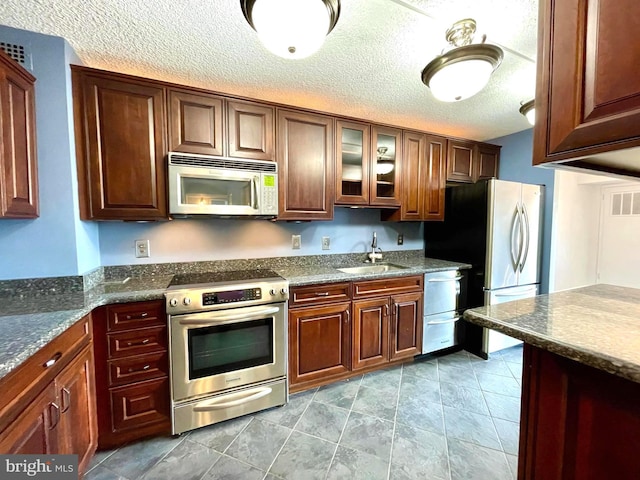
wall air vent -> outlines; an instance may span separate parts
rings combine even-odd
[[[640,192],[626,192],[622,193],[616,193],[612,195],[612,208],[611,215],[616,216],[640,215]]]
[[[7,54],[17,62],[25,68],[31,71],[33,70],[32,59],[30,51],[28,47],[23,45],[0,41],[0,48]]]

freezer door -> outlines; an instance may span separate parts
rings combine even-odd
[[[485,291],[485,305],[495,305],[512,301],[533,297],[539,294],[539,285],[535,284],[503,289],[495,291]],[[523,343],[521,341],[503,334],[499,332],[485,328],[483,332],[483,343],[482,352],[488,354]]]
[[[490,290],[518,285],[518,266],[523,239],[523,226],[521,221],[519,205],[521,197],[521,183],[497,180],[491,180],[489,188],[487,230],[486,270],[484,290]]]
[[[540,282],[540,259],[542,206],[543,186],[522,184],[521,209],[521,220],[523,227],[523,245],[519,268],[518,285],[528,285]]]

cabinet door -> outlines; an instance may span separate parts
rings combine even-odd
[[[34,78],[12,59],[0,51],[0,218],[35,218],[39,215],[38,200],[35,117]]]
[[[195,94],[177,90],[168,91],[169,99],[169,151],[211,155],[223,155],[223,117],[222,113],[223,101],[221,97],[204,94]]]
[[[93,370],[93,355],[91,347],[84,349],[56,378],[55,383],[60,406],[61,416],[58,432],[59,436],[59,453],[72,454],[78,454],[79,471],[85,471],[97,445],[97,419],[95,405],[95,386]]]
[[[277,153],[279,172],[279,209],[278,220],[331,220],[333,216],[333,205],[335,181],[334,174],[334,121],[331,117],[285,110],[279,110],[277,126],[278,132],[278,144]]]
[[[371,129],[372,145],[370,175],[370,204],[381,206],[400,206],[401,202],[402,156],[402,130],[373,125]]]
[[[426,139],[426,165],[422,187],[424,191],[423,200],[424,202],[422,220],[444,220],[446,172],[446,139],[442,137],[428,135]]]
[[[474,181],[497,178],[498,174],[500,147],[491,145],[481,144],[477,146],[477,149],[474,168]]]
[[[424,202],[423,198],[428,187],[424,181],[426,165],[425,160],[426,135],[418,132],[404,132],[403,139],[403,199],[401,209],[401,220],[411,220],[420,221],[423,217]]]
[[[0,451],[4,454],[33,454],[58,453],[58,437],[57,430],[60,420],[60,408],[56,398],[56,389],[52,383],[30,403],[28,407],[0,435]]]
[[[295,309],[289,310],[289,380],[291,385],[308,381],[318,380],[349,371],[350,361],[350,341],[351,337],[350,314],[350,303],[346,302],[333,305]]]
[[[447,140],[447,181],[473,183],[474,151],[475,144],[472,142],[457,140]]]
[[[370,124],[357,123],[338,120],[336,124],[336,204],[368,205],[370,192],[369,186],[370,136]]]
[[[170,400],[169,379],[165,377],[144,382],[139,382],[126,386],[110,389],[111,411],[111,429],[106,436],[106,441],[114,441],[112,435],[120,434],[120,442],[138,438],[146,432],[145,427],[150,426],[154,427],[154,433],[163,432],[156,427],[160,426],[168,428],[170,421]]]
[[[275,161],[275,146],[274,137],[275,133],[274,108],[264,105],[230,100],[227,104],[228,126],[228,156],[260,160]]]
[[[77,134],[77,149],[79,168],[79,176],[85,184],[81,189],[81,196],[85,195],[81,214],[84,219],[107,220],[150,220],[167,218],[164,89],[155,85],[102,76],[78,73],[74,79],[74,85],[80,82],[82,100],[76,109],[76,121],[83,134]]]
[[[630,42],[629,33],[640,31],[640,5],[637,0],[565,0],[542,0],[540,4],[537,89],[536,94],[536,122],[534,136],[534,164],[584,156],[640,145],[640,77],[637,72],[640,55],[640,44],[635,38]],[[630,158],[628,165],[638,171],[637,155]]]
[[[390,352],[390,360],[394,359],[410,357],[420,354],[422,350],[423,315],[422,300],[423,296],[422,292],[405,294],[391,296],[391,317],[390,321],[391,329],[390,335],[391,339]]]
[[[358,300],[353,302],[352,359],[352,370],[362,368],[387,363],[389,359],[389,297],[384,297],[365,300]]]

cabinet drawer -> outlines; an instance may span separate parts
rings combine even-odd
[[[168,355],[166,351],[159,352],[108,361],[109,383],[110,387],[118,386],[151,379],[168,375]]]
[[[165,326],[160,327],[154,327],[137,330],[114,333],[108,335],[108,358],[110,359],[143,354],[166,350],[167,346],[167,330]]]
[[[169,421],[169,382],[168,377],[137,383],[133,385],[115,388],[110,390],[112,417],[112,431],[116,432],[136,428],[153,423]]]
[[[353,299],[359,298],[409,292],[418,291],[422,291],[423,287],[423,275],[417,276],[398,277],[366,281],[353,282]]]
[[[350,301],[350,283],[335,283],[333,284],[313,285],[297,287],[292,288],[289,303],[290,307],[302,306],[345,301]]]
[[[434,352],[439,350],[457,345],[459,342],[459,324],[460,316],[453,312],[448,312],[440,314],[425,316],[424,318],[422,350],[423,354]]]
[[[130,304],[114,305],[107,306],[107,327],[108,331],[114,331],[130,329],[136,329],[158,325],[166,325],[167,321],[163,306],[164,306],[164,301],[154,301],[150,302],[139,302]]]

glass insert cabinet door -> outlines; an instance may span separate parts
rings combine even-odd
[[[371,169],[370,173],[371,177],[371,188],[370,205],[393,206],[400,206],[400,183],[401,175],[400,168],[401,164],[402,130],[373,125],[372,128],[372,147]]]
[[[352,122],[337,121],[337,166],[336,203],[350,205],[369,205],[370,183],[369,179],[370,167],[370,125]]]

